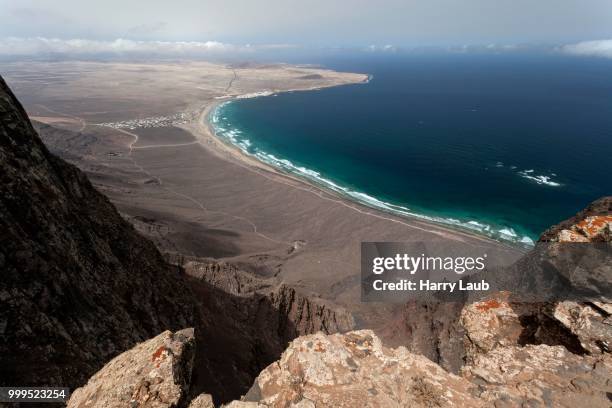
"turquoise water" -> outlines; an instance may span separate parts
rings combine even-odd
[[[365,57],[323,61],[327,67],[372,75],[369,83],[237,100],[220,105],[209,119],[219,136],[249,154],[284,171],[300,176],[364,204],[403,216],[418,217],[469,230],[501,240],[530,245],[545,228],[572,215],[594,199],[612,193],[612,61],[559,56],[515,55],[430,55],[422,56]]]

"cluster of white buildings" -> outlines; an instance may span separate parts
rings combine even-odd
[[[180,113],[170,116],[158,116],[139,119],[135,119],[117,122],[112,122],[100,123],[97,125],[120,129],[152,128],[153,127],[168,127],[183,124],[187,124],[190,120],[191,116],[186,113]]]

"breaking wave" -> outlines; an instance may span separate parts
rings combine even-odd
[[[561,186],[561,184],[552,180],[552,177],[557,175],[553,172],[550,176],[542,175],[538,175],[534,174],[534,169],[518,171],[519,176],[532,181],[536,182],[537,184],[541,184],[553,187],[557,187]]]
[[[516,174],[525,179],[530,180],[536,183],[541,185],[545,185],[551,187],[558,187],[562,186],[562,184],[552,179],[558,175],[555,173],[551,173],[548,175],[541,175],[535,174],[535,169],[528,169],[516,171],[517,166],[512,165],[508,167],[509,169],[516,172]],[[495,165],[496,168],[505,168],[505,163],[498,161]]]
[[[520,236],[513,228],[506,226],[496,226],[473,220],[465,221],[457,219],[430,215],[414,212],[410,208],[384,201],[362,192],[340,185],[329,179],[324,177],[317,171],[294,164],[290,160],[278,157],[273,154],[263,151],[253,146],[252,142],[243,136],[242,131],[220,123],[220,118],[226,119],[220,115],[222,108],[232,102],[227,101],[218,105],[210,114],[209,121],[217,137],[233,145],[245,154],[255,158],[282,171],[307,180],[319,186],[332,191],[368,207],[384,211],[392,214],[411,217],[477,233],[492,238],[499,240],[530,247],[534,245],[534,241],[529,236]]]

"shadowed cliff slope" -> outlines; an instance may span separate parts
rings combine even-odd
[[[194,303],[188,287],[177,277],[178,269],[167,265],[153,244],[139,236],[132,226],[122,219],[107,198],[95,190],[84,174],[75,167],[50,154],[33,129],[24,110],[0,77],[0,230],[0,299],[2,303],[0,310],[0,385],[25,385],[50,384],[73,386],[81,383],[110,358],[136,343],[167,329],[177,329],[194,325]]]

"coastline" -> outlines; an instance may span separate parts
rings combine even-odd
[[[411,214],[400,214],[367,204],[320,184],[308,178],[286,172],[253,156],[246,153],[238,146],[218,135],[210,118],[212,113],[223,104],[246,98],[242,94],[230,97],[217,99],[200,110],[195,125],[187,126],[198,142],[209,151],[221,158],[232,162],[282,184],[290,185],[296,188],[313,193],[322,199],[334,201],[362,214],[393,222],[408,227],[435,234],[445,238],[452,238],[465,237],[524,251],[528,250],[530,246],[519,241],[501,240],[465,227],[457,226],[424,218]],[[319,90],[326,87],[317,86],[308,88],[277,91],[269,93],[258,93],[247,98],[270,96],[278,93]],[[372,77],[368,75],[363,81],[354,84],[367,83]],[[351,84],[352,83],[333,85],[338,86]]]
[[[231,265],[270,281],[272,285],[285,284],[345,308],[359,317],[360,324],[374,326],[389,318],[390,311],[375,308],[360,301],[360,246],[362,242],[423,242],[438,246],[469,245],[504,262],[514,261],[524,254],[525,250],[486,237],[413,218],[401,217],[368,207],[291,174],[287,174],[244,154],[215,135],[209,126],[207,115],[219,104],[241,94],[253,94],[274,87],[275,92],[317,88],[363,82],[365,75],[316,70],[322,78],[303,80],[314,72],[288,67],[271,67],[247,69],[238,72],[240,78],[226,91],[233,74],[229,67],[202,63],[185,65],[147,65],[148,70],[102,65],[93,70],[89,64],[77,83],[58,83],[53,87],[59,96],[71,91],[77,101],[83,93],[82,83],[92,86],[120,78],[131,87],[121,88],[121,95],[130,94],[138,103],[130,102],[130,111],[108,109],[117,105],[117,90],[106,87],[94,89],[98,97],[81,106],[68,101],[63,105],[50,95],[34,99],[29,108],[33,115],[75,119],[63,130],[44,125],[38,128],[46,143],[60,153],[69,152],[68,157],[88,174],[98,189],[108,196],[126,218],[166,254],[185,254],[194,259]],[[144,118],[181,116],[181,120],[164,126],[95,126],[100,123],[120,124],[136,117],[135,113]],[[53,67],[58,72],[79,70],[73,63]],[[34,72],[44,76],[49,66],[27,65]],[[82,138],[66,137],[79,131],[83,123]],[[166,88],[174,90],[171,94],[157,91]],[[139,81],[128,80],[138,75]],[[66,146],[66,138],[74,142]]]

